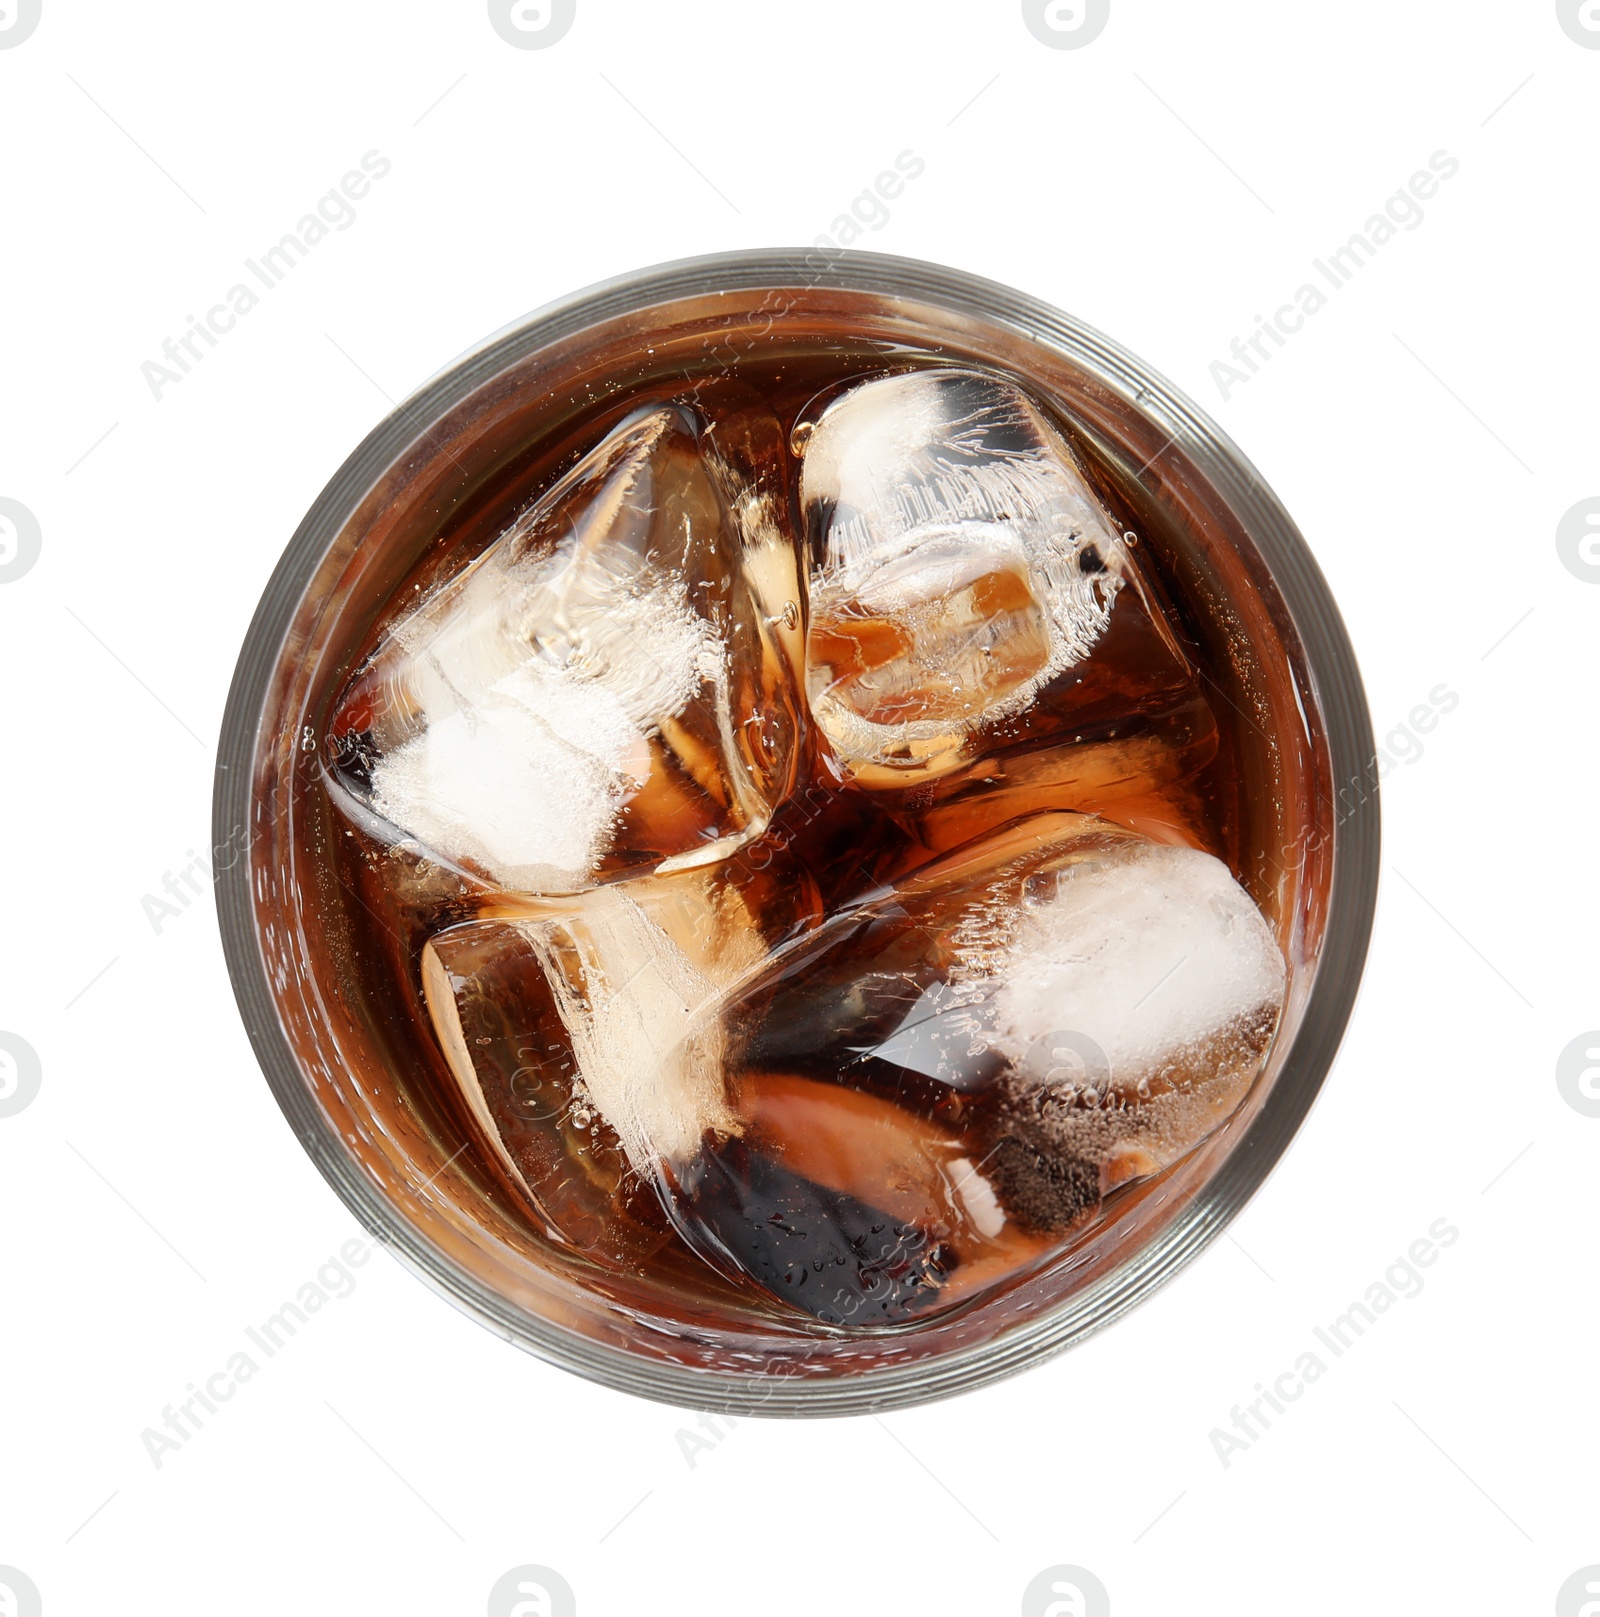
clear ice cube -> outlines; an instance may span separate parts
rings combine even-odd
[[[730,988],[760,968],[769,952],[818,924],[821,900],[805,873],[775,858],[756,870],[736,859],[715,871],[697,869],[598,887],[580,896],[504,900],[433,937],[423,950],[422,979],[433,1027],[477,1138],[510,1187],[537,1211],[549,1236],[607,1262],[635,1260],[652,1231],[666,1237],[658,1199],[673,1175],[696,1157],[706,1136],[727,1137],[742,1128],[724,1092],[725,1046],[720,1006]]]
[[[837,397],[795,435],[802,451],[801,504],[812,560],[807,680],[813,714],[842,761],[866,784],[889,786],[925,781],[961,766],[974,731],[1022,714],[1044,687],[1088,656],[1106,630],[1128,566],[1122,537],[1083,473],[1061,430],[1018,387],[996,376],[961,369],[934,369],[869,380]]]
[[[468,1126],[507,1189],[531,1211],[547,1240],[605,1266],[636,1269],[672,1237],[652,1188],[631,1171],[615,1131],[595,1109],[580,1080],[572,1050],[536,950],[514,923],[490,920],[465,923],[436,934],[422,952],[422,981],[431,1021],[465,1107]]]
[[[709,426],[701,414],[679,403],[639,408],[618,425],[481,555],[390,630],[335,708],[331,734],[333,774],[390,840],[412,839],[427,856],[493,887],[536,893],[570,893],[643,870],[688,868],[721,859],[761,832],[793,779],[799,723],[800,581],[785,500],[770,485],[785,456],[777,421],[763,405],[750,403]]]
[[[1221,861],[1196,849],[1161,844],[1096,818],[1069,813],[1030,816],[945,856],[895,887],[835,916],[784,954],[726,1010],[733,1102],[774,1070],[855,1089],[907,1107],[931,1125],[954,1123],[983,1146],[974,1157],[1007,1220],[1036,1233],[1069,1229],[1093,1213],[1111,1187],[1169,1166],[1222,1124],[1242,1101],[1265,1058],[1283,1003],[1285,964],[1267,921]]]

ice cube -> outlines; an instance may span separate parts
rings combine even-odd
[[[653,1190],[629,1169],[616,1132],[598,1115],[583,1085],[537,953],[514,923],[478,920],[448,929],[430,940],[422,954],[422,983],[432,1023],[464,1104],[469,1127],[511,1193],[530,1208],[547,1240],[606,1266],[636,1269],[672,1236]]]
[[[1166,845],[1087,815],[1049,814],[1028,817],[950,853],[907,880],[832,918],[789,949],[726,1010],[732,1064],[729,1091],[737,1107],[745,1085],[776,1069],[890,1098],[935,1125],[956,1127],[1007,1216],[1029,1230],[1060,1231],[1082,1221],[1114,1186],[1169,1166],[1217,1128],[1240,1104],[1262,1065],[1282,1007],[1284,962],[1266,919],[1220,860],[1193,848]]]
[[[1041,872],[1048,884],[1031,899],[1010,940],[1008,960],[988,1007],[996,1037],[1009,1058],[991,1131],[996,1150],[989,1163],[1002,1199],[1035,1228],[1070,1228],[1114,1186],[1158,1171],[1185,1155],[1236,1111],[1262,1067],[1282,1009],[1286,976],[1283,958],[1267,921],[1220,860],[1191,848],[1136,841]]]
[[[512,901],[434,938],[424,951],[424,981],[434,1026],[478,1136],[552,1237],[601,1262],[636,1265],[657,1228],[638,1198],[652,1199],[658,1220],[724,1276],[830,1325],[864,1327],[897,1323],[935,1305],[956,1270],[979,1277],[1001,1252],[1038,1256],[1028,1234],[1006,1223],[989,1184],[955,1136],[879,1099],[781,1074],[764,1075],[729,1094],[725,1004],[820,921],[820,900],[803,872],[773,855],[759,870],[736,859],[721,867],[602,886],[580,896]]]
[[[731,1277],[751,1282],[772,1297],[830,1325],[865,1327],[895,1324],[924,1312],[936,1301],[955,1259],[925,1226],[884,1211],[876,1194],[870,1201],[820,1183],[795,1170],[785,1157],[782,1142],[734,1136],[712,1139],[681,1176],[671,1203],[680,1228],[703,1258]]]
[[[865,784],[889,786],[925,781],[960,767],[972,732],[1023,713],[1040,690],[1086,657],[1105,632],[1128,565],[1124,543],[1058,427],[1018,387],[998,377],[961,369],[935,369],[868,380],[838,397],[796,435],[802,449],[801,502],[812,559],[807,678],[813,713],[840,758]]]
[[[744,1071],[736,1087],[742,1129],[738,1136],[709,1140],[681,1183],[673,1213],[696,1249],[725,1271],[752,1279],[771,1295],[830,1325],[859,1328],[891,1326],[953,1305],[1047,1257],[1051,1244],[1007,1216],[982,1165],[974,1162],[957,1131],[862,1090],[787,1073]]]
[[[793,779],[799,709],[800,561],[770,479],[785,454],[775,417],[755,403],[710,428],[702,414],[678,403],[635,409],[472,563],[390,630],[335,708],[331,734],[334,774],[389,838],[411,838],[430,857],[492,886],[534,893],[570,893],[642,870],[688,868],[723,858],[762,831]]]
[[[725,1097],[721,1001],[728,988],[761,966],[767,952],[816,925],[821,902],[804,872],[774,856],[758,869],[736,860],[716,871],[694,870],[601,886],[579,896],[504,900],[428,941],[421,970],[430,1016],[476,1135],[511,1187],[535,1208],[550,1236],[608,1262],[637,1260],[645,1236],[668,1230],[658,1197],[672,1170],[696,1158],[703,1137],[734,1135],[743,1127]]]

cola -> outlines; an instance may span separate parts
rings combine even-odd
[[[906,1330],[1057,1263],[1128,1191],[1177,1165],[1237,1111],[1263,1069],[1284,1004],[1284,953],[1236,847],[1229,712],[1129,504],[1070,417],[1005,375],[924,355],[821,351],[728,381],[696,380],[615,399],[531,477],[509,522],[462,533],[401,588],[353,656],[323,739],[323,785],[341,826],[339,876],[373,929],[360,969],[385,977],[429,1042],[417,1055],[484,1172],[533,1236],[602,1276],[671,1274],[709,1313],[737,1305],[828,1334]]]

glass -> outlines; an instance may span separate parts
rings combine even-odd
[[[1379,846],[1371,735],[1355,661],[1325,584],[1291,521],[1245,460],[1190,403],[1106,339],[1023,295],[940,267],[875,256],[753,253],[669,265],[576,295],[466,354],[393,414],[350,458],[301,525],[266,592],[240,658],[224,726],[215,809],[223,934],[240,1009],[279,1101],[314,1160],[364,1224],[439,1290],[508,1339],[596,1381],[674,1403],[779,1414],[832,1414],[910,1404],[965,1390],[1066,1348],[1135,1303],[1213,1239],[1286,1147],[1330,1065],[1356,992],[1372,917]],[[816,428],[819,385],[930,362],[1012,377],[1078,433],[1152,580],[1182,617],[1230,763],[1213,816],[1229,863],[1270,924],[1289,973],[1282,1017],[1266,1068],[1221,1129],[1176,1162],[1145,1161],[1062,1250],[1009,1283],[881,1333],[827,1332],[712,1287],[643,1210],[616,1219],[617,1265],[597,1265],[538,1232],[506,1187],[517,1162],[497,1159],[448,1102],[426,988],[502,969],[505,951],[445,930],[426,952],[407,926],[437,928],[443,904],[483,862],[469,856],[442,890],[438,864],[417,862],[414,891],[392,877],[365,893],[329,849],[348,827],[330,807],[326,763],[331,751],[359,798],[364,760],[349,750],[351,679],[397,591],[436,579],[505,528],[636,399],[665,393],[725,414],[749,384],[788,400],[803,431]],[[1049,807],[1067,772],[1086,790],[1127,760],[1094,747],[1064,748],[1049,779],[968,780],[961,746],[937,742],[916,759],[932,783],[898,811],[921,847],[950,851],[999,820]],[[895,763],[880,743],[827,603],[812,630],[843,697],[836,719],[864,782]],[[742,847],[782,784],[794,717],[779,710],[771,735],[740,765],[760,787],[725,825],[702,812],[694,835]],[[780,857],[746,864],[738,901],[779,935],[808,904],[804,878]],[[552,1148],[550,1106],[512,1051],[496,1103],[531,1153]],[[1199,712],[1163,702],[1163,757],[1208,743]],[[945,715],[909,669],[894,700],[939,732]],[[655,829],[605,871],[623,881],[631,860],[684,853]],[[1031,675],[1040,654],[1024,634],[1016,662],[993,674],[997,698]],[[590,1238],[616,1199],[586,1200],[579,1185],[565,1211]],[[792,1117],[814,1103],[810,1092],[767,1086],[760,1103]],[[692,857],[673,881],[697,894],[706,877]],[[376,936],[393,940],[390,967],[373,969]],[[849,977],[849,949],[824,965]],[[795,633],[779,608],[772,636]],[[362,734],[373,729],[356,687]]]

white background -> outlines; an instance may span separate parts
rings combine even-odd
[[[508,1567],[543,1562],[571,1581],[582,1613],[1016,1613],[1030,1579],[1057,1562],[1093,1569],[1118,1613],[1550,1612],[1563,1581],[1600,1557],[1594,1222],[1600,1127],[1557,1093],[1557,1055],[1599,1020],[1592,925],[1596,583],[1562,568],[1554,539],[1563,512],[1600,491],[1595,402],[1599,54],[1568,39],[1551,4],[1115,0],[1106,32],[1085,49],[1047,49],[1009,0],[989,4],[584,0],[559,45],[519,51],[496,37],[480,4],[45,4],[37,32],[0,56],[0,492],[38,517],[42,557],[0,590],[5,886],[0,1023],[39,1052],[42,1091],[0,1126],[0,1559],[38,1584],[46,1613],[478,1613]],[[237,649],[271,567],[322,483],[395,400],[484,334],[590,281],[684,254],[811,241],[908,148],[927,164],[864,246],[947,262],[1026,289],[1117,337],[1214,413],[1297,516],[1347,615],[1382,738],[1443,683],[1460,701],[1385,780],[1382,908],[1361,1003],[1322,1100],[1274,1176],[1223,1241],[1146,1306],[1075,1353],[990,1391],[880,1420],[742,1424],[687,1460],[692,1415],[602,1391],[526,1357],[459,1315],[383,1255],[158,1470],[140,1438],[358,1230],[282,1122],[237,1021],[208,896],[155,932],[141,901],[207,843],[214,742]],[[394,166],[338,231],[157,403],[139,370],[373,148]],[[1208,369],[1442,149],[1461,172],[1259,375],[1224,401]],[[1461,1238],[1261,1440],[1222,1465],[1210,1437],[1441,1217]]]

